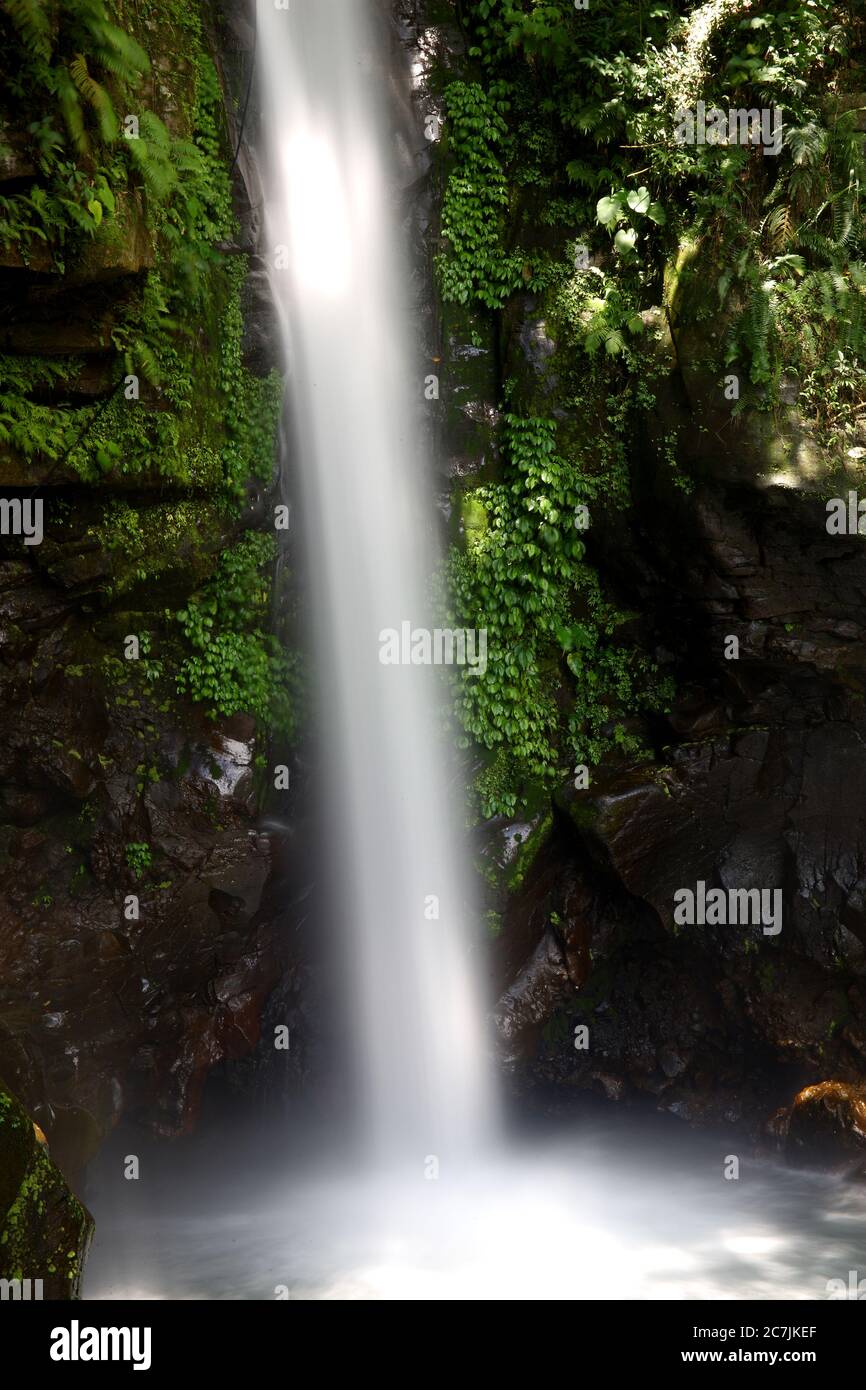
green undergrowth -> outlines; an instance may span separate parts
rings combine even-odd
[[[282,734],[292,734],[298,676],[295,661],[268,631],[270,596],[269,574],[275,557],[276,542],[272,536],[250,533],[222,555],[213,578],[176,617],[192,653],[182,663],[178,677],[178,689],[206,705],[213,717],[245,712],[252,714]]]
[[[662,302],[664,269],[684,243],[702,248],[693,272],[704,288],[700,312],[707,320],[722,317],[725,329],[714,371],[739,370],[747,387],[739,406],[776,407],[783,376],[810,385],[812,403],[820,409],[818,381],[831,393],[824,414],[862,402],[866,343],[866,232],[861,201],[864,171],[863,8],[843,0],[769,0],[759,9],[738,0],[623,6],[616,0],[597,0],[580,12],[569,0],[470,0],[459,8],[469,43],[466,72],[443,87],[443,156],[446,162],[440,279],[444,300],[500,309],[514,289],[557,283],[573,274],[575,245],[585,246],[595,264],[583,270],[598,305],[595,317],[577,321],[586,351],[618,356],[641,327],[634,311]],[[743,143],[687,144],[677,138],[677,113],[701,101],[709,108],[782,110],[782,144],[776,157]]]
[[[62,221],[41,227],[41,244],[63,253],[52,267],[59,274],[77,272],[88,265],[87,237],[110,243],[111,235],[136,241],[137,280],[128,294],[121,284],[112,298],[103,381],[97,402],[75,405],[80,358],[0,357],[0,447],[31,463],[61,464],[90,484],[109,482],[116,476],[165,479],[198,490],[222,494],[226,505],[236,505],[247,477],[270,480],[281,389],[276,373],[262,380],[254,377],[241,362],[242,324],[239,297],[246,270],[246,257],[226,257],[217,245],[235,236],[221,94],[213,63],[192,30],[184,71],[179,77],[181,113],[174,117],[189,135],[172,134],[154,113],[141,109],[127,85],[119,84],[122,100],[139,112],[140,138],[127,141],[113,123],[97,123],[81,145],[58,119],[67,155],[85,170],[91,170],[99,152],[113,160],[109,173],[115,207],[105,208],[91,227]],[[10,214],[0,240],[24,256],[36,231]],[[121,207],[136,207],[134,230],[119,221]],[[39,190],[55,166],[40,166],[33,188]],[[18,39],[27,60],[39,70],[42,59]],[[17,208],[24,194],[19,192],[10,199]],[[64,218],[73,217],[65,199]]]
[[[861,202],[864,166],[862,57],[866,20],[859,6],[840,0],[769,0],[758,8],[741,0],[631,5],[599,0],[578,11],[570,0],[467,0],[456,9],[467,47],[459,69],[440,72],[443,209],[437,272],[447,318],[471,312],[507,342],[523,310],[514,297],[526,291],[556,351],[534,374],[518,363],[518,382],[499,404],[499,476],[462,487],[463,539],[448,561],[453,621],[488,630],[487,675],[459,674],[455,682],[456,712],[464,737],[486,751],[487,765],[476,783],[482,814],[517,812],[536,788],[566,777],[573,763],[596,764],[611,755],[641,756],[643,718],[667,708],[673,689],[654,669],[637,615],[620,612],[573,526],[574,507],[584,501],[594,519],[630,508],[636,424],[653,407],[658,359],[648,340],[678,316],[697,328],[702,375],[722,393],[728,373],[740,380],[736,410],[781,411],[795,382],[799,407],[831,440],[866,403],[866,233]],[[782,107],[782,142],[777,156],[743,143],[691,145],[679,139],[680,114],[700,101],[723,110]],[[675,434],[660,445],[659,464],[672,484],[688,492],[693,482],[679,467]]]
[[[470,736],[493,756],[477,783],[481,814],[515,814],[532,786],[554,787],[573,763],[595,764],[613,747],[632,757],[644,752],[640,738],[627,730],[623,715],[662,706],[671,693],[651,663],[623,633],[636,615],[622,612],[605,597],[597,572],[586,562],[582,526],[598,492],[598,480],[571,455],[559,452],[555,420],[509,413],[504,418],[505,469],[501,480],[476,485],[469,495],[472,505],[483,512],[483,524],[476,524],[465,547],[452,547],[448,573],[452,624],[487,631],[487,668],[482,676],[461,671],[455,678],[456,713],[464,732],[461,742],[467,747]]]

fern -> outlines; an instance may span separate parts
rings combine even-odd
[[[141,177],[148,195],[157,203],[165,202],[177,183],[178,172],[173,159],[174,153],[171,138],[164,124],[151,112],[145,112],[141,119],[140,139],[128,143],[129,155],[134,166]]]
[[[150,63],[146,53],[132,37],[116,26],[104,21],[90,22],[88,26],[94,42],[92,58],[122,82],[133,86],[140,77],[149,71]]]
[[[89,73],[85,56],[79,53],[69,65],[70,76],[78,92],[96,112],[102,139],[109,143],[118,137],[119,127],[111,100],[105,88],[95,81]]]
[[[77,154],[84,155],[89,152],[89,141],[86,130],[83,110],[78,90],[68,70],[63,65],[52,70],[50,85],[56,96],[71,142]]]
[[[813,167],[819,163],[826,151],[828,137],[826,131],[812,122],[802,127],[789,129],[786,136],[786,142],[795,165]]]
[[[792,207],[788,204],[783,204],[771,211],[761,225],[761,230],[772,250],[778,251],[785,247],[795,236],[795,230]]]
[[[41,0],[2,0],[3,8],[9,16],[27,48],[39,57],[47,61],[51,54],[51,29],[49,17]]]

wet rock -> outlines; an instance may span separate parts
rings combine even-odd
[[[252,258],[250,264],[250,269],[242,289],[241,304],[244,325],[242,343],[242,354],[244,365],[256,375],[265,376],[270,370],[282,370],[279,351],[280,333],[266,265],[258,258]]]
[[[825,1081],[805,1088],[795,1097],[791,1107],[778,1113],[771,1122],[771,1130],[789,1163],[798,1166],[859,1172],[866,1175],[866,1087],[838,1081]]]
[[[561,945],[552,931],[548,929],[515,980],[501,996],[493,1017],[501,1040],[504,1060],[512,1064],[525,1053],[533,1032],[539,1028],[573,992],[572,986]]]

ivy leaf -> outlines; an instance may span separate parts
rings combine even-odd
[[[657,225],[665,225],[667,221],[667,216],[664,208],[659,202],[652,202],[647,209],[647,217]]]
[[[624,255],[628,255],[633,252],[637,239],[637,233],[635,229],[631,228],[623,228],[618,231],[614,238],[614,246],[618,253]]]

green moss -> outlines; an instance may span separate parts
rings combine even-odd
[[[182,566],[190,569],[201,581],[217,564],[205,550],[205,538],[219,536],[223,520],[220,507],[215,503],[187,500],[137,507],[116,499],[105,507],[101,521],[88,529],[87,535],[112,557],[112,581],[108,592],[110,596],[120,596],[135,584],[146,584],[168,571]]]
[[[113,163],[111,203],[99,217],[99,240],[104,249],[113,237],[129,261],[117,266],[138,274],[114,295],[102,345],[113,350],[106,377],[107,396],[93,404],[75,405],[63,400],[64,388],[73,388],[81,366],[77,359],[0,357],[0,448],[7,453],[7,476],[14,459],[20,460],[18,481],[26,481],[28,465],[62,462],[88,484],[99,485],[117,479],[167,480],[235,506],[250,475],[268,482],[272,476],[281,389],[276,374],[258,381],[241,364],[240,288],[247,270],[245,258],[224,258],[215,246],[236,234],[220,86],[196,21],[187,23],[180,93],[184,134],[171,134],[153,112],[140,112],[140,139],[119,141]],[[94,271],[92,251],[81,244],[74,269],[83,280]],[[25,229],[0,225],[0,235],[20,249],[25,246]],[[61,400],[55,406],[41,401],[47,387]],[[90,156],[81,151],[81,169],[90,168]],[[15,112],[9,122],[19,128],[22,114]],[[97,11],[102,0],[89,0]]]
[[[95,45],[91,67],[102,67],[106,100],[138,116],[139,139],[128,140],[95,110],[84,110],[85,138],[78,140],[70,126],[43,158],[33,189],[58,178],[75,191],[82,179],[99,208],[65,209],[66,221],[25,225],[26,196],[8,208],[0,199],[0,238],[26,261],[34,245],[48,247],[46,270],[88,290],[101,328],[99,397],[79,395],[82,357],[0,356],[0,470],[8,483],[31,484],[52,467],[72,474],[96,496],[123,488],[131,499],[99,504],[81,547],[74,517],[52,509],[50,544],[71,538],[82,581],[95,584],[105,605],[127,595],[129,608],[157,580],[169,604],[193,596],[179,613],[114,614],[99,629],[108,642],[135,630],[154,633],[153,655],[144,649],[133,673],[104,651],[84,654],[77,664],[83,678],[95,661],[117,707],[133,710],[142,705],[130,681],[200,699],[213,715],[246,712],[287,725],[286,662],[268,635],[271,540],[262,537],[255,566],[257,602],[231,612],[231,556],[249,551],[225,550],[251,478],[268,486],[273,478],[282,384],[277,372],[258,379],[243,365],[241,296],[248,258],[225,254],[220,246],[237,238],[223,97],[196,0],[144,1],[121,20],[105,0],[68,0],[57,32],[40,36],[41,10],[9,2],[0,24],[21,60],[22,81],[51,86],[72,61],[68,40],[87,28]],[[116,75],[106,46],[123,51],[141,74],[172,59],[171,105],[161,116],[145,107],[133,71]],[[25,139],[20,101],[2,124]],[[96,571],[87,542],[108,556],[107,573]],[[31,147],[49,139],[41,126],[25,135]],[[68,550],[61,548],[54,567],[67,565]]]
[[[521,845],[515,858],[508,880],[509,891],[515,892],[522,886],[531,867],[552,830],[553,820],[552,812],[548,811],[537,823]]]
[[[76,1298],[92,1223],[88,1213],[70,1192],[44,1148],[36,1142],[32,1122],[15,1099],[0,1087],[0,1278],[43,1280],[45,1298]]]
[[[477,545],[483,545],[485,535],[488,525],[488,515],[487,510],[477,494],[465,493],[461,500],[461,520],[467,549],[471,550]]]

